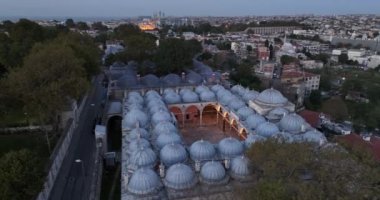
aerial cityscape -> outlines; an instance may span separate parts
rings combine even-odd
[[[291,0],[181,1],[170,0],[148,1],[126,1],[118,0],[107,2],[97,0],[37,1],[0,1],[0,199],[23,200],[27,199],[48,200],[210,200],[347,199],[380,199],[380,15],[380,1],[372,0],[323,0],[301,1]]]

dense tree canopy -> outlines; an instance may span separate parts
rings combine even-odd
[[[43,171],[43,164],[39,158],[38,155],[28,150],[24,150],[14,151],[9,152],[3,155],[0,160],[0,199],[24,200],[27,199],[34,199],[37,197],[35,195],[42,189],[44,172]]]
[[[319,148],[311,144],[305,143],[288,143],[272,140],[255,143],[248,152],[249,157],[259,178],[257,183],[241,195],[244,199],[315,199],[373,199],[379,194],[380,190],[379,179],[380,181],[380,171],[372,157],[363,156],[365,152],[359,154],[353,153],[348,153],[341,147],[333,145],[329,147]]]

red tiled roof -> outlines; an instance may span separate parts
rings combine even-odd
[[[310,77],[319,76],[317,75],[312,73],[299,71],[297,70],[293,70],[295,71],[284,71],[282,74],[282,78],[295,78]]]
[[[318,112],[316,112],[308,110],[302,110],[302,111],[298,113],[301,117],[303,117],[306,121],[307,122],[313,127],[315,128],[319,127],[319,117],[320,113]]]
[[[380,161],[380,138],[376,136],[371,136],[371,137],[370,141],[365,141],[360,135],[354,134],[348,134],[350,135],[339,136],[338,140],[339,140],[345,143],[350,146],[355,147],[363,148],[368,150],[369,152],[373,154],[374,158],[378,161]]]

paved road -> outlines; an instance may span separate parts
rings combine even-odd
[[[101,86],[100,82],[102,77],[98,76],[88,97],[86,104],[85,104],[76,129],[73,135],[72,141],[62,165],[54,186],[51,192],[50,199],[53,200],[77,200],[88,199],[90,193],[91,179],[91,175],[94,169],[95,153],[95,137],[92,133],[93,125],[93,121],[101,110],[100,106],[105,89]],[[82,164],[75,162],[76,158],[82,160],[84,169],[82,171]]]

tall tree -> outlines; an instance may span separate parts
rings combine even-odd
[[[25,149],[24,150],[14,151],[9,152],[3,155],[0,160],[0,199],[7,199],[20,200],[31,199],[35,198],[38,193],[42,188],[43,184],[43,178],[44,174],[43,169],[43,165],[37,154]]]

